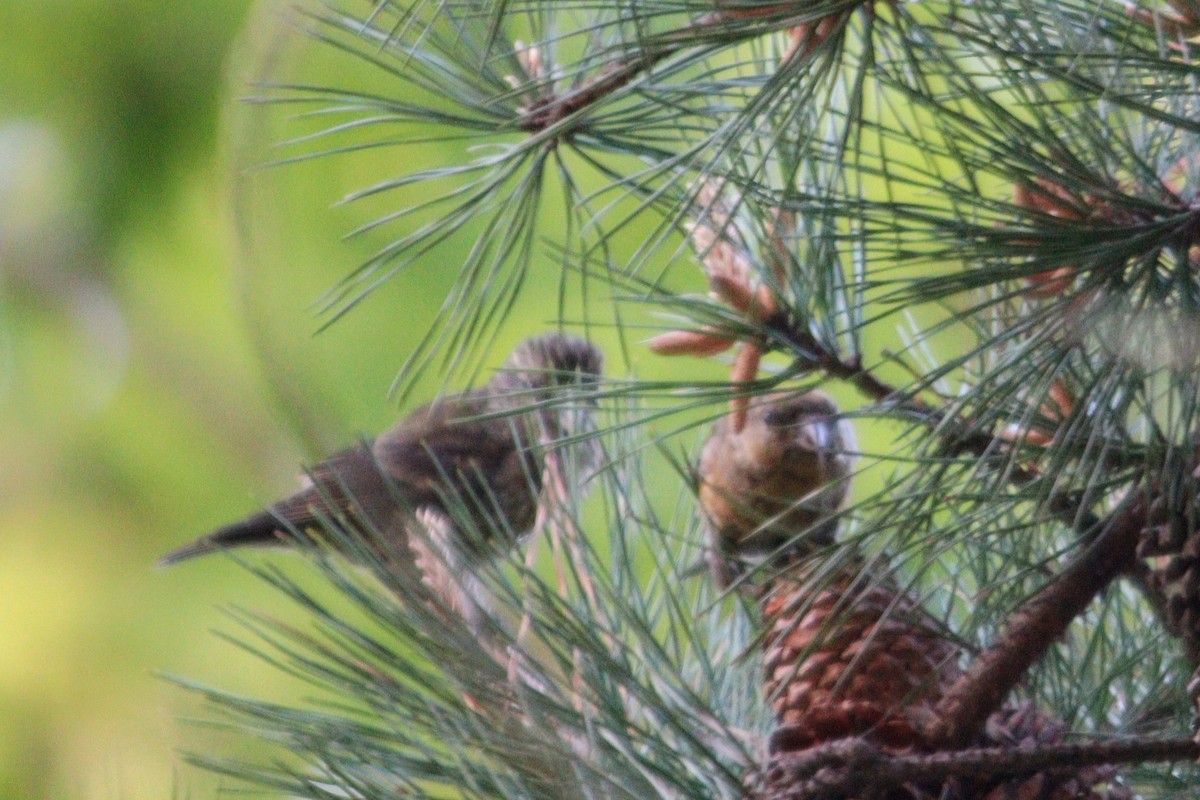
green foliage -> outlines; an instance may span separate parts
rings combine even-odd
[[[635,417],[614,418],[606,442],[613,468],[601,475],[604,521],[589,518],[551,573],[515,562],[495,576],[497,596],[532,627],[531,639],[503,642],[518,666],[507,672],[467,634],[453,636],[330,565],[323,573],[387,639],[350,624],[277,573],[264,575],[312,614],[317,637],[246,616],[281,667],[314,680],[333,699],[366,705],[348,714],[289,709],[218,695],[239,725],[306,757],[279,767],[199,760],[244,780],[302,796],[454,795],[489,797],[733,797],[767,722],[753,701],[756,671],[722,643],[750,644],[742,620],[679,577],[696,547],[695,523],[655,516],[662,499],[625,494],[642,486],[651,444],[694,427],[696,416],[667,417],[732,395],[840,377],[863,394],[849,412],[864,422],[863,479],[842,525],[842,541],[891,555],[948,629],[978,648],[994,641],[1017,605],[1045,584],[1140,487],[1178,508],[1192,503],[1197,427],[1200,132],[1193,45],[1114,2],[716,3],[662,0],[624,4],[462,1],[307,7],[290,18],[328,65],[314,78],[267,74],[254,93],[263,115],[298,111],[276,166],[388,155],[386,171],[348,190],[352,237],[369,243],[360,264],[338,281],[319,304],[328,325],[407,272],[450,281],[440,312],[396,378],[402,396],[433,371],[440,379],[477,370],[502,323],[552,280],[557,323],[612,324],[626,352],[629,331],[668,324],[758,344],[770,354],[764,379],[733,387],[687,377],[610,383],[608,401],[632,399]],[[1141,594],[1114,586],[1031,675],[1026,690],[1082,733],[1181,732],[1186,728],[1185,667]],[[686,291],[725,239],[781,308],[762,318]],[[1147,769],[1128,778],[1151,794],[1186,793],[1184,776]],[[720,204],[728,218],[705,244],[694,230]],[[409,155],[432,140],[443,146],[438,163],[411,163]],[[520,709],[497,728],[487,715],[509,705]],[[467,253],[448,269],[446,252]]]

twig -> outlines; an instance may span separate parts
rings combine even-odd
[[[908,784],[930,784],[956,777],[979,779],[1015,778],[1045,771],[1077,770],[1088,767],[1135,763],[1193,760],[1200,756],[1200,744],[1188,737],[1162,739],[1092,740],[1027,747],[992,747],[939,752],[931,754],[891,754],[880,750],[861,739],[841,740],[803,753],[774,756],[769,766],[767,779],[770,785],[787,787],[783,793],[772,795],[773,800],[802,797],[806,800],[863,795]]]
[[[772,336],[800,354],[796,360],[804,362],[806,367],[819,369],[832,377],[850,382],[864,394],[879,403],[900,405],[917,414],[942,416],[928,404],[885,382],[863,367],[861,356],[856,355],[848,361],[826,347],[810,333],[793,325],[785,312],[781,312],[763,323]]]
[[[890,405],[911,415],[934,427],[945,425],[950,417],[946,411],[935,407],[906,391],[887,383],[863,366],[861,354],[847,360],[827,348],[809,333],[794,326],[783,312],[764,323],[772,336],[800,354],[796,359],[805,367],[819,369],[829,376],[851,383],[864,395],[882,405]],[[1078,532],[1085,543],[1100,525],[1100,519],[1086,509],[1084,496],[1056,489],[1046,500],[1044,507],[1059,521]],[[970,453],[981,457],[995,451],[1001,441],[993,434],[957,423],[951,432],[944,435],[944,446],[952,454]],[[1008,482],[1017,487],[1028,486],[1043,476],[1034,468],[1011,463],[1005,472]]]
[[[1042,657],[1050,646],[1062,636],[1069,625],[1113,579],[1130,569],[1136,560],[1136,546],[1148,516],[1148,504],[1143,492],[1134,490],[1128,494],[1123,504],[1112,513],[1094,542],[1045,587],[1013,614],[1007,627],[996,643],[978,657],[964,675],[951,686],[938,704],[936,720],[926,732],[929,741],[949,747],[962,747],[977,735],[991,713],[997,710],[1028,669]]]
[[[948,416],[944,410],[936,408],[908,392],[888,383],[863,366],[861,355],[855,355],[847,360],[827,348],[808,332],[793,325],[784,312],[765,322],[772,336],[800,354],[796,359],[809,369],[818,369],[830,376],[850,383],[866,396],[879,404],[888,405],[908,413],[935,427],[946,423]],[[977,430],[968,430],[960,423],[946,439],[947,448],[953,453],[969,452],[981,456],[997,448],[998,440],[993,434]],[[1008,473],[1009,481],[1017,486],[1028,485],[1041,476],[1036,470],[1013,464]],[[1065,517],[1070,525],[1080,510],[1077,504],[1064,503],[1065,496],[1051,497],[1050,506],[1061,519]]]
[[[518,128],[530,132],[538,132],[552,127],[568,117],[592,105],[633,80],[637,75],[682,49],[681,45],[665,48],[657,53],[644,53],[635,61],[613,63],[604,68],[601,73],[590,81],[565,94],[552,95],[537,102],[526,111],[520,120]]]
[[[555,126],[567,118],[601,101],[662,61],[697,44],[696,35],[718,30],[728,35],[731,43],[736,43],[797,26],[798,17],[803,17],[803,6],[795,2],[796,14],[786,14],[787,2],[748,15],[745,9],[732,8],[704,14],[681,28],[662,37],[656,49],[645,49],[624,60],[618,59],[604,66],[596,76],[566,92],[542,98],[527,108],[518,122],[518,128],[528,132],[540,132]],[[755,18],[756,24],[746,26],[744,31],[727,27],[729,22]],[[569,129],[561,135],[570,135]]]

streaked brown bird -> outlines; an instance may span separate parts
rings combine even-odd
[[[585,339],[561,334],[548,334],[523,341],[491,380],[480,389],[444,397],[412,413],[390,431],[337,454],[311,468],[308,486],[259,512],[168,553],[160,561],[161,566],[231,547],[295,544],[297,532],[318,538],[334,524],[385,555],[406,554],[429,584],[455,611],[471,617],[471,597],[443,584],[469,580],[469,567],[490,553],[498,533],[509,544],[533,528],[547,480],[563,481],[564,453],[555,445],[588,433],[595,425],[594,387],[603,371],[603,353]],[[573,452],[580,473],[599,465],[599,449],[595,440],[583,440]],[[420,525],[421,536],[413,536],[414,525]]]
[[[749,566],[780,550],[790,542],[820,544],[831,542],[837,525],[834,516],[845,500],[849,488],[855,442],[852,426],[839,418],[837,405],[823,392],[775,393],[753,401],[741,432],[735,432],[728,416],[719,420],[703,450],[699,467],[699,499],[710,535],[709,561],[713,577],[722,588],[727,587]]]

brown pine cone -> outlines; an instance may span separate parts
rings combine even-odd
[[[1108,767],[1071,768],[1015,777],[986,775],[888,784],[872,775],[870,758],[939,752],[922,737],[943,693],[959,675],[960,649],[910,594],[901,590],[881,564],[866,568],[859,559],[848,560],[823,586],[815,587],[804,579],[820,566],[812,560],[795,563],[763,589],[765,692],[777,719],[764,769],[748,778],[746,797],[752,800],[1127,800],[1133,795],[1112,781],[1116,771]],[[1069,731],[1061,721],[1028,703],[1011,705],[994,713],[971,748],[1027,748],[1064,742]],[[866,747],[870,759],[835,758],[812,769],[813,757]]]
[[[1142,576],[1150,598],[1157,606],[1166,629],[1182,641],[1187,657],[1195,669],[1187,688],[1193,704],[1193,714],[1200,720],[1200,518],[1200,501],[1195,499],[1200,488],[1197,484],[1198,470],[1190,474],[1184,473],[1151,506],[1151,525],[1144,530],[1138,545],[1138,557],[1144,560]]]
[[[825,585],[813,591],[804,584],[805,567],[772,582],[762,604],[765,625],[765,693],[780,726],[772,737],[772,749],[794,751],[850,736],[861,736],[884,750],[901,751],[924,748],[920,731],[926,726],[944,687],[958,675],[959,649],[912,599],[900,591],[889,576],[881,579],[863,570],[856,560]]]
[[[1170,525],[1162,525],[1146,530],[1139,548],[1141,555],[1148,556],[1149,573],[1152,586],[1162,599],[1164,617],[1168,630],[1182,638],[1190,658],[1200,661],[1200,531],[1185,538],[1174,534]]]
[[[1193,713],[1200,719],[1200,532],[1186,539],[1174,554],[1153,556],[1147,560],[1149,587],[1157,598],[1164,623],[1168,631],[1182,640],[1189,659],[1196,666],[1187,688],[1193,704]],[[1159,529],[1148,529],[1143,541],[1158,545],[1169,538]]]

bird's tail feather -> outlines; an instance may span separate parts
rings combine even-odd
[[[165,567],[187,559],[224,550],[232,547],[247,546],[266,546],[283,544],[281,537],[282,525],[276,517],[268,512],[263,512],[223,528],[169,552],[159,559],[158,566]]]

